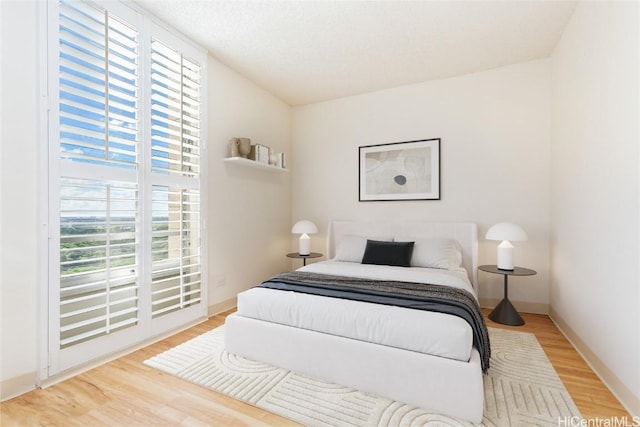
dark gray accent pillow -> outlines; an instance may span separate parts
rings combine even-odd
[[[365,250],[362,261],[362,264],[371,264],[397,266],[410,267],[413,250],[414,246],[414,242],[391,242],[371,240],[367,240]]]

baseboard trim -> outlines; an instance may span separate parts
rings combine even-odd
[[[549,315],[549,304],[518,301],[511,301],[517,311],[525,313],[540,314]],[[479,298],[479,302],[481,307],[486,308],[492,308],[498,305],[502,298]]]
[[[237,296],[229,299],[209,306],[208,309],[208,316],[210,317],[216,315],[234,308],[237,306]]]
[[[0,382],[0,401],[8,400],[35,389],[37,375],[36,371],[25,374],[4,380]]]
[[[550,307],[549,317],[565,337],[573,346],[593,371],[634,418],[640,417],[640,400],[618,377],[614,372],[609,369],[589,347],[573,330],[554,309]]]

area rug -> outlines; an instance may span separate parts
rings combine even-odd
[[[345,387],[296,374],[290,371],[230,354],[224,350],[224,325],[145,361],[146,365],[206,387],[308,426],[388,426],[407,427],[430,426],[473,426],[474,424],[454,418],[428,413],[421,409]],[[537,340],[533,334],[489,328],[492,350],[491,367],[484,380],[485,393],[484,426],[557,426],[560,421],[580,416],[579,412]]]

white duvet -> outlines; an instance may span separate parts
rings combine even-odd
[[[238,315],[281,324],[419,352],[462,361],[469,360],[473,340],[472,329],[463,319],[447,314],[396,307],[264,288],[253,288],[238,294]],[[300,271],[384,280],[396,280],[423,283],[436,283],[466,289],[475,294],[464,269],[454,271],[424,268],[404,268],[331,261],[325,261],[302,267]]]

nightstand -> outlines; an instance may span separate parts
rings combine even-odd
[[[310,258],[318,258],[323,256],[323,254],[319,253],[311,252],[310,254],[306,255],[302,255],[298,253],[288,253],[286,256],[290,258],[294,258],[303,259],[303,266],[306,266],[306,260]]]
[[[504,296],[502,300],[493,310],[489,315],[490,319],[498,323],[514,326],[524,325],[525,322],[508,299],[508,276],[529,276],[537,274],[537,272],[530,269],[519,267],[514,267],[514,270],[502,270],[497,268],[497,265],[483,265],[478,267],[479,270],[495,274],[501,274],[504,278]]]

